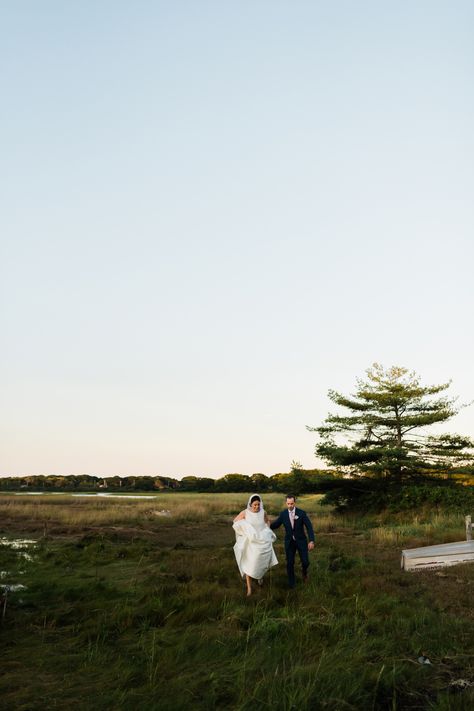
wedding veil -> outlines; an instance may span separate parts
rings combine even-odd
[[[260,527],[264,522],[264,515],[265,517],[263,502],[261,496],[256,494],[252,494],[248,500],[246,512],[246,520],[250,523],[260,524]],[[250,507],[250,502],[254,497],[258,497],[260,501],[260,512],[253,512]]]

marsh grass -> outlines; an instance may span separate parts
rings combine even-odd
[[[169,495],[150,502],[62,498],[0,501],[4,534],[34,528],[40,533],[32,561],[22,561],[25,591],[11,596],[1,631],[4,645],[1,659],[0,704],[9,709],[133,709],[148,710],[229,709],[336,710],[428,709],[443,711],[473,708],[473,691],[450,692],[450,681],[461,678],[474,680],[473,615],[474,566],[459,566],[444,573],[406,573],[399,570],[400,544],[464,537],[463,517],[424,514],[394,518],[337,516],[310,496],[300,502],[312,515],[318,537],[308,585],[287,591],[281,535],[276,548],[280,564],[266,577],[264,585],[248,601],[233,558],[231,517],[244,506],[248,495]],[[15,567],[15,551],[0,548],[0,569]],[[267,508],[274,515],[282,505],[282,496],[264,497]],[[156,508],[170,510],[171,518],[149,514]],[[427,667],[416,662],[421,653],[433,662]]]
[[[115,525],[147,522],[154,519],[158,525],[162,521],[166,522],[168,512],[174,522],[198,522],[207,520],[211,516],[219,515],[232,518],[247,504],[248,494],[174,494],[163,494],[143,500],[135,500],[118,497],[107,497],[43,496],[30,497],[7,494],[0,495],[0,521],[19,521],[23,524],[27,520],[33,524],[52,524],[76,527],[95,525]],[[282,506],[282,495],[270,494],[265,497],[266,508],[275,512]]]

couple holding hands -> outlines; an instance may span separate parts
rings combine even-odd
[[[314,531],[310,520],[305,511],[296,507],[294,495],[288,494],[286,498],[286,510],[282,511],[276,519],[270,523],[263,506],[263,501],[259,495],[252,495],[249,499],[246,509],[239,513],[233,521],[233,526],[236,536],[236,542],[234,546],[234,552],[241,576],[246,580],[247,590],[247,596],[252,595],[252,579],[257,580],[259,585],[263,585],[263,577],[270,568],[278,563],[273,547],[276,537],[272,530],[284,525],[285,531],[285,547],[288,582],[290,588],[295,588],[295,558],[298,551],[302,569],[302,576],[305,583],[308,579],[307,572],[309,565],[308,551],[314,549]]]

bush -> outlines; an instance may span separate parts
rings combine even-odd
[[[363,478],[340,481],[338,486],[333,486],[326,493],[322,503],[335,506],[339,511],[357,510],[378,512],[384,510],[396,512],[417,509],[425,506],[438,508],[448,511],[454,510],[469,513],[474,510],[474,486],[465,486],[449,482],[444,483],[427,481],[422,483],[397,485],[388,482]]]

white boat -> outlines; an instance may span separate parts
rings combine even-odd
[[[456,542],[411,549],[402,550],[401,557],[401,568],[407,571],[411,571],[444,567],[469,562],[474,562],[474,540],[465,540],[467,541]]]

